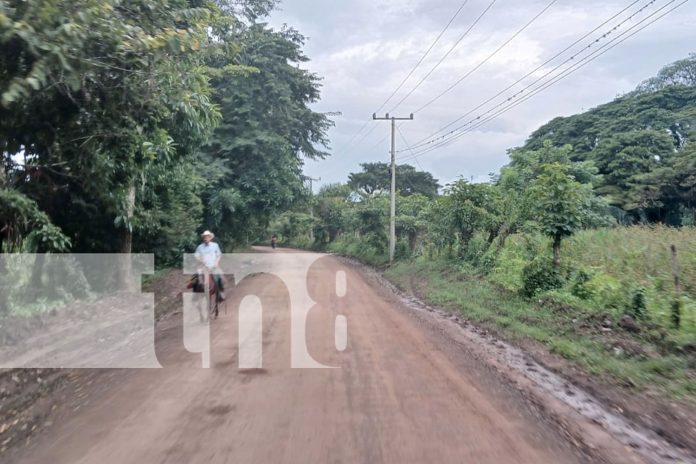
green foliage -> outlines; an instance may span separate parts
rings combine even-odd
[[[71,237],[74,251],[130,251],[132,234],[138,227],[136,211],[142,209],[151,167],[171,163],[190,155],[216,125],[220,115],[211,100],[205,64],[206,57],[220,49],[220,45],[210,40],[209,30],[222,19],[220,11],[212,2],[197,8],[186,0],[133,1],[125,5],[117,1],[80,0],[76,1],[53,0],[46,2],[32,1],[2,5],[0,32],[0,57],[2,106],[0,110],[0,136],[5,176],[13,188],[35,201],[62,233]],[[37,243],[61,244],[47,237],[48,229]]]
[[[386,247],[384,243],[380,243],[376,247],[368,238],[367,240],[350,236],[343,236],[338,239],[330,243],[328,247],[329,251],[342,255],[356,258],[365,263],[377,266],[382,266],[388,263],[388,255],[386,252]]]
[[[561,288],[564,284],[564,280],[559,271],[550,259],[540,258],[533,260],[522,269],[522,292],[524,296],[531,297],[539,293],[547,290]]]
[[[588,300],[592,295],[592,291],[588,288],[588,284],[592,277],[590,273],[589,273],[583,269],[579,269],[573,276],[571,282],[570,293],[575,296],[583,300]]]
[[[642,287],[640,287],[635,290],[631,299],[631,303],[628,309],[627,313],[636,319],[645,319],[646,315],[646,302],[645,289]]]
[[[256,20],[276,6],[276,0],[215,1],[181,0],[77,0],[0,2],[0,146],[1,155],[0,188],[13,192],[13,199],[0,214],[1,247],[86,252],[154,251],[160,264],[172,263],[197,242],[196,229],[215,228],[229,245],[245,242],[262,230],[274,214],[307,198],[301,175],[302,158],[321,158],[330,121],[307,107],[319,98],[319,78],[295,65],[308,60],[301,51],[303,37],[289,27],[276,32]],[[16,198],[27,199],[21,206]]]
[[[239,56],[233,61],[254,73],[216,73],[213,78],[214,98],[223,115],[223,121],[201,151],[202,160],[213,168],[204,195],[206,227],[219,231],[221,239],[231,245],[242,244],[263,234],[273,216],[307,201],[308,196],[301,170],[304,158],[315,159],[324,158],[328,154],[318,148],[327,145],[326,132],[332,123],[324,115],[313,111],[308,106],[319,99],[319,77],[294,65],[308,60],[301,50],[304,40],[303,36],[291,28],[275,31],[262,24],[253,24],[226,32],[222,37],[239,44]],[[213,55],[209,62],[211,68],[221,70],[231,62]]]
[[[308,213],[292,212],[287,212],[282,214],[271,222],[269,229],[269,233],[278,235],[278,239],[285,245],[292,244],[296,246],[303,244],[310,247],[309,239],[309,235],[314,226],[314,220]]]
[[[363,171],[356,173],[350,173],[348,179],[348,185],[357,192],[369,195],[386,193],[390,192],[391,180],[391,171],[389,163],[377,162],[359,164]],[[429,172],[417,171],[414,167],[407,164],[396,164],[396,192],[404,196],[419,194],[431,198],[437,196],[439,185],[437,181]]]
[[[687,210],[686,220],[693,218],[694,192],[693,170],[688,170],[694,162],[694,129],[696,125],[696,55],[692,54],[687,58],[668,65],[655,77],[644,82],[636,91],[584,113],[565,118],[556,118],[535,131],[524,146],[524,150],[538,150],[546,140],[556,145],[571,144],[573,148],[569,155],[573,161],[593,161],[601,177],[594,183],[600,193],[611,204],[627,212],[627,218],[632,222],[661,222],[677,225],[682,224],[683,210]]]
[[[560,249],[561,239],[571,235],[580,229],[586,221],[589,214],[592,195],[591,186],[577,182],[569,173],[568,166],[556,162],[541,165],[541,173],[531,183],[526,193],[526,214],[528,218],[533,219],[542,232],[553,239],[554,255],[554,266],[558,268],[560,261]]]
[[[673,86],[696,86],[696,53],[691,53],[687,58],[677,61],[666,66],[659,71],[658,75],[645,81],[638,86],[637,92],[642,93],[648,93],[655,92]]]
[[[333,184],[322,187],[317,197],[315,210],[318,220],[314,230],[315,238],[319,243],[324,244],[334,241],[342,232],[351,230],[354,222],[354,211],[351,200],[351,191],[350,187],[344,184]]]
[[[40,210],[36,202],[14,190],[0,188],[0,242],[0,252],[13,251],[21,246],[23,239],[27,240],[26,245],[28,249],[23,251],[40,252],[63,252],[68,250],[70,246],[70,240],[53,224],[45,213]]]

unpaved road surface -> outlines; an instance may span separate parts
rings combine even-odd
[[[569,442],[529,402],[497,379],[495,374],[468,357],[468,352],[446,344],[438,331],[424,326],[357,268],[327,255],[318,260],[306,282],[317,305],[311,309],[306,327],[308,352],[320,363],[337,367],[330,369],[292,369],[290,363],[290,318],[285,289],[269,276],[257,275],[230,292],[228,311],[212,322],[211,368],[201,369],[201,356],[185,351],[182,342],[181,316],[174,315],[158,327],[157,352],[163,369],[114,370],[93,382],[87,403],[32,439],[31,443],[4,458],[5,462],[66,464],[179,463],[532,463],[563,463],[586,462],[593,460]],[[254,293],[263,303],[263,368],[243,370],[238,367],[238,328],[235,295]],[[340,352],[335,345],[334,326],[338,314],[347,319],[347,347]],[[336,296],[336,272],[345,272],[345,297]]]

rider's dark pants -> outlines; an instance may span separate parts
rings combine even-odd
[[[222,277],[222,275],[216,272],[212,274],[215,281],[217,287],[220,291],[224,291],[224,285]]]

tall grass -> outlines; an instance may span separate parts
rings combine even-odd
[[[568,282],[564,288],[553,293],[570,296],[574,273],[581,270],[589,277],[586,300],[578,304],[620,317],[630,307],[637,292],[643,292],[647,315],[651,321],[669,329],[671,325],[671,305],[677,298],[682,304],[682,321],[680,333],[688,332],[696,335],[696,227],[674,228],[663,226],[632,226],[582,231],[563,242],[562,259]],[[491,281],[515,292],[522,287],[522,270],[527,263],[538,256],[550,255],[550,241],[543,236],[532,234],[518,234],[510,237],[505,246],[500,252],[496,264],[490,274]],[[679,294],[675,288],[671,246],[676,248],[680,284]]]

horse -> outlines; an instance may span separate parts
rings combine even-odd
[[[208,322],[210,316],[218,317],[219,313],[219,292],[213,274],[207,270],[198,270],[197,274],[192,277],[187,287],[193,289],[193,292],[200,294],[199,303],[197,306],[201,322]],[[206,309],[204,312],[202,309],[203,304]]]

